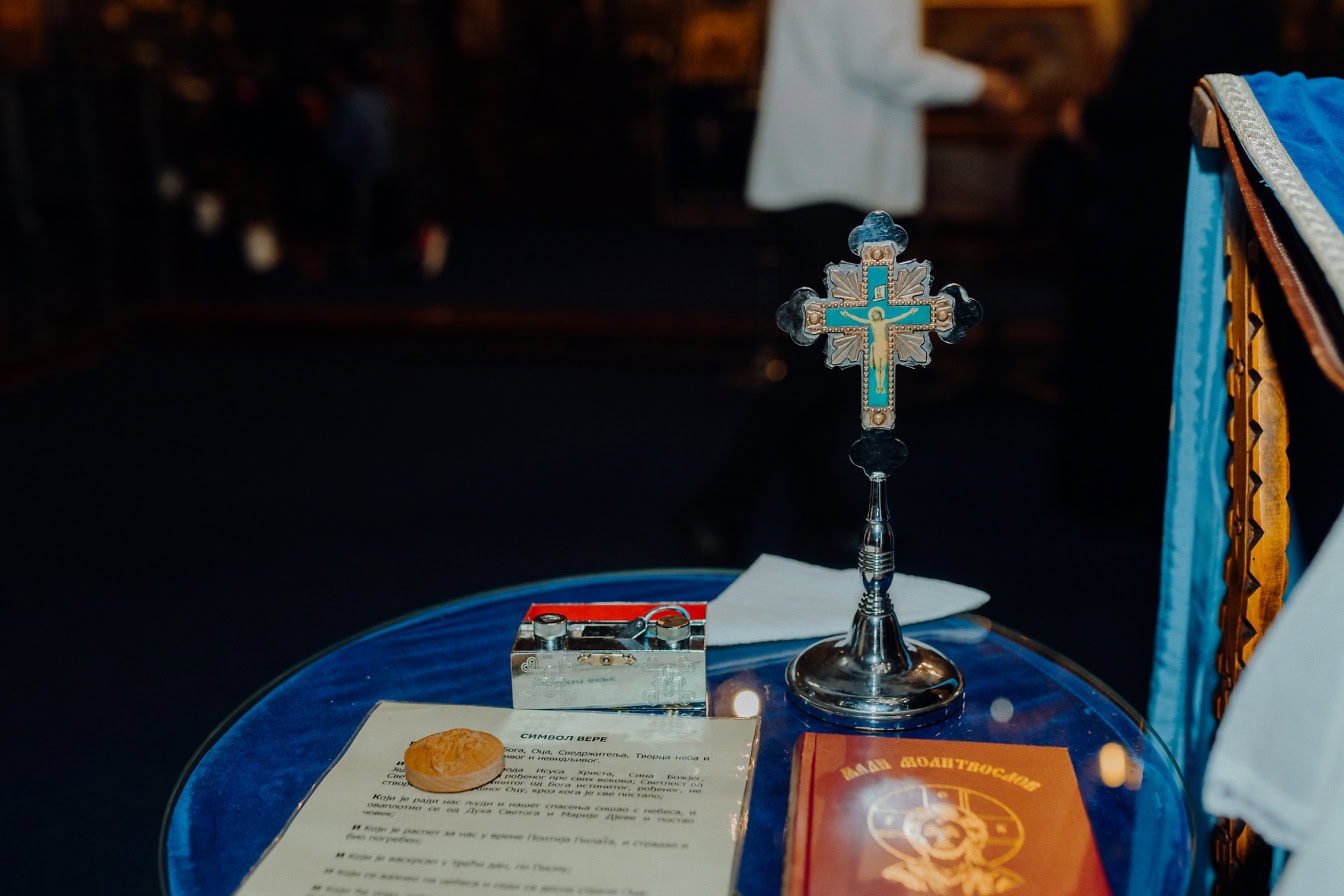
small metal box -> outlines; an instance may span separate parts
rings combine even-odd
[[[519,626],[511,655],[513,707],[520,709],[610,709],[619,711],[705,715],[707,702],[705,637],[706,605],[703,601],[677,604],[604,603],[578,604],[533,604]]]

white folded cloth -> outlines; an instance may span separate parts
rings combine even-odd
[[[856,568],[836,570],[764,553],[708,606],[710,644],[723,645],[823,637],[847,630],[863,590],[862,580]],[[904,625],[969,611],[987,603],[989,595],[977,589],[940,580],[896,574],[890,590],[898,620]]]
[[[1337,892],[1344,877],[1344,705],[1344,651],[1339,644],[1344,631],[1344,520],[1341,516],[1252,655],[1234,689],[1209,756],[1203,792],[1204,807],[1209,814],[1244,819],[1270,843],[1293,852],[1274,891],[1275,896],[1313,896]]]

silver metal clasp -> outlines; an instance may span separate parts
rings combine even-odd
[[[600,654],[580,654],[577,658],[577,662],[590,665],[605,666],[617,666],[632,665],[636,664],[636,658],[628,653],[602,653]]]

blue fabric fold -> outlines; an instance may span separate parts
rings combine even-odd
[[[1226,484],[1228,399],[1224,380],[1225,336],[1227,322],[1220,154],[1194,146],[1190,155],[1182,265],[1173,376],[1173,410],[1169,449],[1159,607],[1148,717],[1159,736],[1167,743],[1192,793],[1200,793],[1204,768],[1215,725],[1210,706],[1215,674],[1215,655],[1219,637],[1218,610],[1225,590],[1222,575],[1226,544],[1225,515],[1229,492]],[[1207,880],[1209,873],[1208,836],[1211,820],[1203,813],[1197,821],[1195,880]]]
[[[1190,158],[1173,382],[1172,428],[1170,433],[1159,608],[1148,716],[1155,730],[1169,746],[1192,794],[1202,793],[1207,759],[1216,726],[1212,711],[1220,606],[1225,592],[1226,516],[1230,492],[1225,478],[1229,455],[1225,361],[1227,316],[1223,230],[1222,152],[1193,146]],[[1340,225],[1344,217],[1344,146],[1337,136],[1344,119],[1344,80],[1263,72],[1241,78],[1255,99],[1250,103],[1231,76],[1209,76],[1233,101],[1223,106],[1233,130],[1258,166],[1257,171],[1298,226],[1311,225],[1302,236],[1310,248],[1338,255]],[[1201,811],[1198,819],[1196,891],[1205,893],[1212,878],[1207,835],[1213,819]],[[1296,579],[1300,547],[1289,540],[1290,586]],[[1310,211],[1314,200],[1334,222],[1334,227]],[[1329,279],[1338,264],[1318,255]]]
[[[1344,228],[1344,142],[1340,138],[1340,129],[1344,121],[1344,79],[1331,77],[1307,78],[1301,73],[1279,74],[1262,72],[1244,77],[1282,146],[1337,227]]]

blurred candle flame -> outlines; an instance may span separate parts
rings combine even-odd
[[[761,699],[758,693],[750,689],[744,689],[734,695],[732,701],[732,712],[734,716],[741,718],[759,717],[761,709]]]

